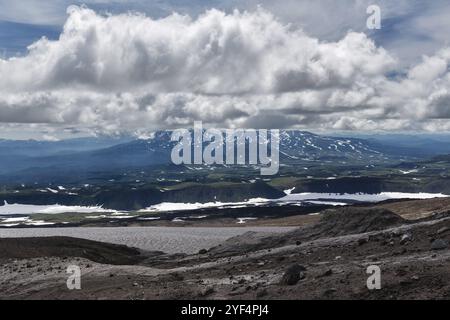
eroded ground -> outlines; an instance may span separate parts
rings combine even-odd
[[[262,234],[253,232],[232,238],[217,246],[193,255],[170,255],[159,252],[145,252],[120,246],[62,238],[36,239],[0,239],[0,254],[2,265],[0,272],[0,297],[4,299],[450,299],[450,213],[432,199],[414,203],[405,202],[367,208],[344,208],[323,212],[317,221],[302,225],[296,230],[280,234]],[[80,266],[82,271],[82,290],[68,291],[66,268],[72,264]],[[381,269],[381,290],[369,291],[366,286],[367,277],[366,270],[369,265],[378,265]],[[403,211],[409,221],[389,210],[386,206],[397,212]]]

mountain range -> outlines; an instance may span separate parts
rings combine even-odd
[[[70,169],[79,171],[100,170],[115,170],[122,168],[151,166],[171,163],[170,154],[175,142],[171,141],[171,131],[158,131],[150,139],[114,138],[86,138],[58,141],[42,141],[28,140],[24,141],[0,140],[0,175],[27,174],[31,171],[35,171],[52,168],[56,170]],[[369,163],[407,158],[421,158],[450,152],[449,143],[440,141],[427,141],[416,145],[397,140],[397,142],[387,138],[382,139],[376,138],[370,139],[324,136],[302,131],[287,130],[280,133],[280,155],[282,164],[299,164],[305,161],[318,161],[365,162]]]

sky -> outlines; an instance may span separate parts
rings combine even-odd
[[[49,140],[86,135],[129,133],[142,136],[153,130],[191,127],[195,121],[203,121],[205,126],[220,128],[289,128],[316,131],[375,132],[449,132],[450,127],[450,3],[446,0],[421,1],[327,0],[211,0],[127,1],[123,0],[71,1],[62,0],[46,1],[29,0],[15,1],[0,0],[0,138],[32,138]],[[367,7],[374,4],[381,8],[381,30],[367,29]]]

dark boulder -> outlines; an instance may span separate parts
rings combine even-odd
[[[289,286],[296,285],[303,277],[304,279],[304,271],[306,271],[306,268],[300,265],[296,264],[294,264],[287,269],[281,279],[280,284]]]

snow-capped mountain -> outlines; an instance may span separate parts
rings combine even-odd
[[[280,153],[290,160],[315,160],[338,159],[357,159],[361,160],[366,159],[381,159],[389,157],[389,153],[383,151],[380,145],[378,148],[369,142],[359,139],[322,136],[307,132],[290,130],[280,132]]]
[[[85,171],[94,170],[116,170],[120,168],[138,167],[171,164],[171,152],[177,142],[171,141],[172,131],[159,131],[142,139],[129,140],[124,142],[104,141],[100,144],[92,141],[45,142],[45,152],[43,152],[43,143],[30,141],[4,141],[0,145],[0,174],[8,174],[16,172],[20,175],[35,175],[39,172],[38,168],[44,168],[48,171],[55,172],[59,170],[81,170]],[[294,130],[281,130],[280,135],[280,162],[284,165],[293,165],[308,161],[346,163],[354,161],[369,164],[375,161],[402,159],[412,153],[408,150],[362,139],[333,137],[318,135],[312,133]],[[205,147],[209,142],[204,142]]]
[[[390,158],[393,154],[384,151],[382,146],[371,143],[361,139],[333,137],[322,136],[307,132],[294,130],[282,130],[280,133],[280,158],[292,162],[303,160],[324,160],[339,159],[358,160],[383,159]],[[155,133],[150,137],[146,139],[141,139],[130,142],[99,151],[99,153],[116,153],[134,155],[134,156],[147,154],[153,161],[161,162],[166,157],[170,162],[170,153],[176,142],[171,141],[171,131],[161,131]],[[203,142],[206,145],[210,142]]]

